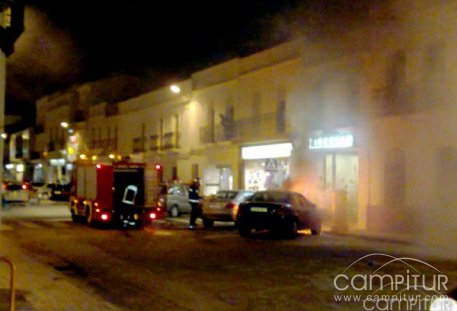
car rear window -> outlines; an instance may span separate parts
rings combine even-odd
[[[216,199],[232,200],[236,198],[239,192],[235,191],[218,191],[215,196]]]
[[[22,185],[20,184],[7,184],[5,188],[7,190],[22,190]]]
[[[250,201],[257,202],[272,202],[285,203],[289,203],[289,193],[285,192],[256,192]]]

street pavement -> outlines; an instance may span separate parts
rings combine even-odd
[[[70,280],[68,276],[39,261],[20,248],[1,233],[7,230],[15,230],[8,224],[12,221],[23,221],[44,220],[57,223],[71,220],[71,215],[65,202],[40,201],[40,204],[32,204],[27,206],[11,205],[3,208],[0,212],[0,257],[7,258],[14,263],[16,270],[16,310],[50,311],[55,310],[63,311],[67,310],[74,311],[82,310],[87,311],[120,310],[118,307],[105,300],[88,287],[76,284]],[[398,252],[399,248],[404,254],[421,254],[424,259],[423,249],[419,246],[396,240],[384,237],[368,236],[358,232],[344,235],[334,233],[325,229],[323,234],[330,237],[334,236],[336,240],[346,237],[358,239],[360,244],[384,243],[384,247],[390,247]],[[0,310],[8,310],[8,294],[10,278],[9,266],[5,262],[0,262]],[[156,221],[166,227],[175,227],[186,228],[188,223],[188,217],[174,219],[166,218]],[[435,250],[431,250],[430,254],[438,254]]]
[[[86,287],[82,288],[72,283],[65,275],[38,261],[23,251],[16,245],[2,235],[1,230],[13,230],[9,226],[2,223],[4,219],[24,219],[45,218],[54,220],[71,219],[68,207],[61,202],[42,202],[38,205],[22,206],[17,205],[3,208],[0,214],[0,257],[9,259],[15,266],[15,275],[16,305],[15,310],[20,311],[102,311],[115,311],[120,309],[106,301]],[[9,310],[10,268],[5,262],[0,262],[0,310]]]

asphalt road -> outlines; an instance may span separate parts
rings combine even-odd
[[[319,236],[313,236],[304,232],[295,240],[283,240],[261,233],[247,239],[239,236],[234,226],[218,224],[211,230],[200,229],[193,231],[187,230],[187,218],[159,220],[142,230],[136,229],[90,228],[84,224],[72,223],[65,207],[56,204],[37,207],[15,207],[0,214],[2,221],[2,234],[41,261],[53,267],[79,286],[83,286],[125,310],[334,310],[363,310],[362,303],[336,302],[335,278],[359,258],[374,253],[381,253],[398,257],[407,255],[427,262],[446,274],[449,279],[448,286],[457,285],[457,265],[455,261],[424,258],[420,256],[420,249],[406,244],[391,243],[325,233]],[[394,275],[404,271],[404,266],[394,263],[384,268],[385,257],[379,256],[367,257],[351,267],[353,273],[368,274],[382,267],[385,273]],[[354,290],[345,293],[355,294]]]

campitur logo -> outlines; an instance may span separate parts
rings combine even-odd
[[[397,257],[381,253],[373,253],[362,257],[352,263],[341,273],[334,277],[333,283],[335,289],[334,298],[336,303],[350,303],[361,304],[364,310],[381,310],[385,311],[404,310],[428,310],[432,301],[443,301],[441,311],[457,311],[457,307],[451,303],[446,303],[446,297],[443,293],[448,292],[448,277],[433,265],[418,259],[407,257]]]

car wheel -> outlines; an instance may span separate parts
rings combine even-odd
[[[78,217],[75,213],[73,209],[71,209],[71,214],[72,222],[77,223],[79,219],[78,218]]]
[[[298,235],[298,224],[296,220],[295,219],[291,219],[286,225],[285,236],[290,239],[295,239]]]
[[[171,207],[169,213],[170,217],[171,217],[175,218],[179,216],[180,212],[179,214],[179,208],[175,205]]]
[[[249,237],[251,234],[251,228],[248,226],[242,224],[238,224],[238,229],[240,236],[245,237]]]
[[[321,232],[321,224],[320,222],[316,224],[315,224],[311,227],[311,231],[312,235],[319,235]]]
[[[86,207],[86,222],[89,226],[93,225],[94,219],[93,221],[92,209],[90,207]]]
[[[214,220],[204,218],[203,220],[203,224],[204,228],[212,228],[214,224]]]

